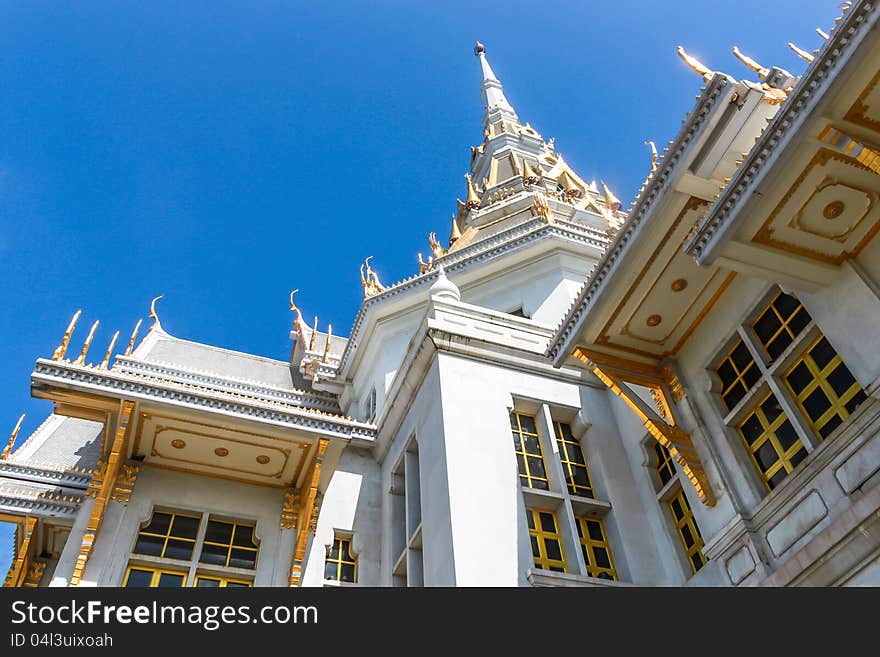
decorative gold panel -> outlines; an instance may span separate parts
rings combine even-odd
[[[844,118],[851,122],[868,128],[875,131],[880,131],[880,83],[880,71],[878,71],[848,111]]]
[[[766,245],[823,262],[836,265],[848,258],[857,255],[868,241],[875,235],[880,225],[880,207],[877,202],[877,175],[854,159],[825,148],[820,148],[784,195],[753,238],[753,242]]]

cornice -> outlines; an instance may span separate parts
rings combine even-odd
[[[352,419],[312,409],[306,409],[276,400],[253,397],[239,393],[201,388],[193,384],[150,377],[143,374],[126,373],[109,370],[98,370],[89,366],[75,366],[69,362],[39,359],[31,376],[33,386],[60,387],[69,386],[107,395],[172,404],[266,421],[347,440],[371,441],[375,435],[375,427]]]

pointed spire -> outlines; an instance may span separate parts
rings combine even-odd
[[[468,209],[475,209],[480,207],[481,201],[470,174],[465,174],[467,181],[468,190],[467,199],[465,204]]]
[[[134,346],[140,327],[142,323],[142,319],[139,319],[136,324],[130,338],[129,342],[125,351],[123,355],[128,357],[132,353]]]
[[[528,185],[536,183],[539,179],[539,175],[535,171],[529,164],[524,156],[522,159],[522,175],[524,184]]]
[[[105,353],[104,358],[98,367],[98,369],[105,370],[108,368],[109,362],[114,348],[117,340],[119,336],[120,332],[117,330],[114,334]]]
[[[486,55],[485,46],[478,41],[473,49],[480,63],[482,76],[481,93],[485,108],[484,119],[485,127],[489,124],[489,115],[496,109],[501,111],[507,118],[519,122],[515,111],[506,98],[501,84],[488,62]]]
[[[812,63],[814,59],[814,55],[800,48],[793,43],[788,41],[788,47],[799,57],[808,63]]]
[[[461,237],[461,232],[459,227],[457,218],[453,214],[452,219],[452,225],[449,240],[450,247]]]
[[[66,354],[70,339],[82,312],[79,308],[74,314],[64,334],[61,342],[53,354],[52,360],[61,360]]]
[[[84,365],[87,354],[99,324],[99,320],[96,320],[91,327],[85,341],[81,352],[78,358],[72,363],[75,365]]]
[[[601,181],[602,188],[604,193],[606,206],[613,212],[617,212],[621,208],[622,204],[620,200],[615,196],[604,182],[605,181]]]

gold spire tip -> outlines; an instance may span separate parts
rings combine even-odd
[[[27,414],[22,413],[17,422],[10,436],[10,439],[0,455],[0,460],[6,460],[11,453],[13,446],[21,428],[22,423]]]
[[[157,302],[162,299],[165,295],[159,295],[152,300],[150,306],[150,311],[148,317],[154,320],[154,322],[150,330],[157,328],[161,329],[161,324],[155,307]]]
[[[128,357],[132,353],[137,336],[142,323],[142,319],[138,319],[130,338],[129,342],[125,351],[123,355]]]

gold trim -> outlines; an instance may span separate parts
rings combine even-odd
[[[847,112],[844,116],[844,119],[855,124],[868,128],[876,132],[880,132],[880,120],[871,119],[865,115],[869,108],[865,101],[880,81],[880,71],[878,71],[871,80]]]
[[[121,467],[121,462],[127,437],[132,433],[128,431],[132,413],[135,407],[134,401],[122,401],[114,439],[106,459],[106,464],[100,485],[95,492],[95,500],[83,538],[70,581],[68,586],[75,587],[79,585],[102,523],[108,502]]]
[[[321,438],[318,443],[309,479],[310,483],[306,492],[301,496],[298,514],[299,523],[289,578],[289,586],[299,586],[302,580],[303,566],[309,536],[315,532],[322,496],[318,489],[324,456],[329,444],[329,439]],[[304,527],[302,519],[309,518],[308,524]]]
[[[16,518],[15,551],[9,570],[3,583],[3,587],[16,588],[24,586],[27,578],[30,559],[30,549],[34,531],[37,525],[37,519],[31,515],[26,517]]]

